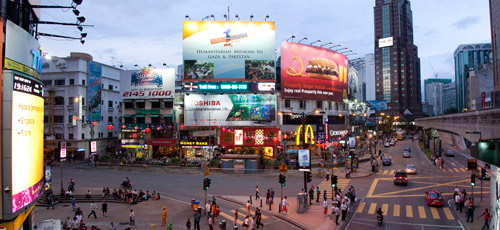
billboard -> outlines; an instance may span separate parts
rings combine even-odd
[[[385,38],[382,38],[378,40],[379,44],[379,48],[381,48],[393,46],[393,37],[389,37]]]
[[[311,161],[310,150],[308,149],[299,149],[298,151],[298,155],[299,171],[305,171],[310,172],[311,170]]]
[[[161,69],[154,69],[151,66],[138,71],[123,71],[120,78],[120,84],[122,96],[125,99],[138,99],[161,98],[173,98],[175,93],[175,68]]]
[[[89,120],[94,121],[101,121],[101,96],[102,86],[101,82],[102,76],[102,66],[100,63],[89,61],[88,72],[88,80],[89,84],[88,89],[88,103],[89,109],[88,116]]]
[[[185,96],[185,125],[205,126],[214,125],[230,125],[238,126],[247,125],[274,125],[276,114],[276,96],[269,94],[234,94],[214,95],[190,94]]]
[[[12,127],[11,134],[12,178],[12,213],[22,209],[37,199],[41,193],[44,179],[43,156],[43,126],[44,110],[43,87],[40,81],[34,78],[26,77],[14,74],[13,79],[12,106],[12,119],[11,123]]]
[[[275,26],[274,22],[264,21],[183,21],[183,51],[184,81],[210,80],[265,81],[275,81],[276,77],[275,70]]]
[[[315,100],[341,101],[347,96],[348,74],[348,59],[343,55],[331,50],[313,46],[296,43],[282,42],[281,45],[281,94],[283,98]]]
[[[370,108],[376,111],[383,111],[387,110],[387,101],[385,100],[368,100],[367,103]]]

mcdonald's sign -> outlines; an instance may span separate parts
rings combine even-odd
[[[308,138],[310,141],[310,144],[314,144],[314,132],[311,125],[306,125],[304,139],[304,143],[308,144]],[[300,145],[300,143],[301,131],[303,127],[304,126],[300,125],[297,130],[296,143],[296,145]],[[310,130],[310,134],[311,132],[309,139],[308,136]]]

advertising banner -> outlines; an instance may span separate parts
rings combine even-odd
[[[89,60],[88,75],[88,80],[89,84],[88,89],[88,103],[89,109],[88,116],[89,120],[94,121],[101,121],[101,96],[102,86],[101,82],[102,76],[102,64],[90,61]]]
[[[344,55],[328,49],[298,43],[282,42],[281,45],[281,94],[283,98],[314,100],[342,101],[347,96],[348,72],[348,60]]]
[[[368,107],[369,107],[374,110],[378,112],[387,110],[387,101],[385,100],[369,100],[367,101]]]
[[[355,137],[349,137],[349,148],[353,148],[352,149],[356,147]]]
[[[311,170],[311,161],[310,150],[308,149],[299,149],[298,151],[298,155],[299,171],[305,171],[310,172]]]
[[[42,55],[41,47],[38,42],[37,39],[21,27],[6,19],[5,46],[5,51],[4,68],[18,71],[39,79],[42,67]]]
[[[161,69],[154,69],[151,66],[138,71],[123,71],[121,74],[121,84],[120,82],[122,97],[125,99],[140,99],[163,98],[173,98],[175,93],[175,68]]]
[[[184,81],[211,80],[266,81],[275,81],[276,77],[275,70],[275,26],[274,22],[266,21],[183,21],[183,37]]]
[[[201,126],[218,125],[240,126],[249,125],[267,125],[275,125],[276,107],[276,96],[269,94],[243,94],[237,95],[233,94],[217,95],[190,94],[185,96],[185,125]]]
[[[326,136],[325,125],[319,125],[319,123],[316,127],[316,131],[317,135],[316,139],[318,143],[319,142],[324,143],[326,138]]]
[[[382,38],[378,40],[379,42],[379,48],[381,48],[393,46],[393,37],[389,37],[385,38]]]
[[[43,156],[43,135],[44,113],[43,84],[34,78],[30,78],[17,75],[13,75],[12,116],[16,116],[12,120],[12,134],[11,152],[12,158],[12,214],[33,202],[41,194],[44,179]]]

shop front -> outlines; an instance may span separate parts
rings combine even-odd
[[[152,139],[148,141],[148,143],[151,147],[153,152],[153,157],[154,159],[158,159],[166,157],[170,158],[173,157],[178,157],[179,155],[179,149],[176,144],[177,140],[175,139]]]
[[[181,140],[179,141],[179,145],[181,149],[181,157],[189,161],[197,161],[205,159],[210,158],[210,151],[209,138],[202,138],[200,137],[196,139],[187,139]]]
[[[225,154],[255,155],[262,155],[266,159],[275,159],[277,156],[278,146],[280,146],[280,130],[277,128],[239,128],[227,129],[223,128],[221,131],[221,145]]]

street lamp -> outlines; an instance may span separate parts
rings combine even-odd
[[[337,52],[341,50],[347,49],[349,48],[340,48],[342,49],[333,50]]]
[[[310,44],[310,45],[314,45],[314,44],[322,42],[320,41],[322,40],[317,40],[311,43]]]
[[[287,42],[291,39],[293,43],[293,39],[296,37],[293,35],[291,37],[287,39]]]
[[[322,47],[323,47],[327,45],[331,45],[334,43],[331,42],[326,43],[319,46]]]
[[[336,47],[340,47],[342,45],[335,45],[330,47],[327,49],[332,49]]]
[[[309,38],[305,37],[304,38],[298,41],[298,43],[299,43],[304,40],[309,40],[307,39]]]

